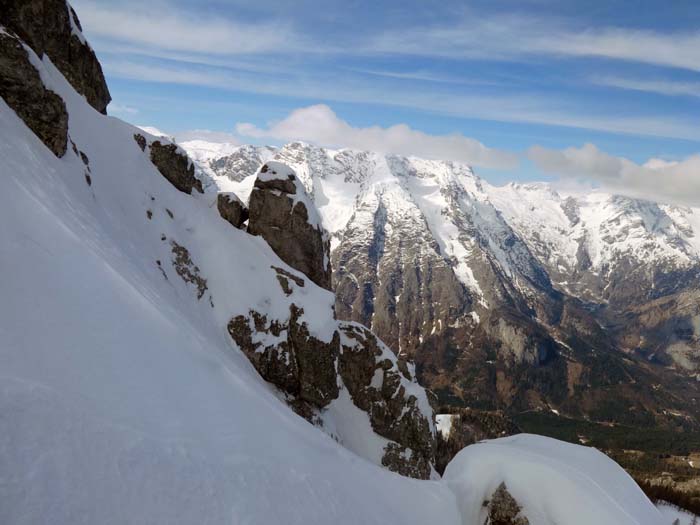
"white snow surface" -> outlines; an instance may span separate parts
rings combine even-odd
[[[117,119],[99,114],[77,94],[47,59],[41,61],[29,51],[46,84],[67,102],[70,138],[88,157],[92,185],[86,184],[86,168],[71,149],[58,160],[0,99],[0,164],[4,167],[0,202],[0,428],[0,524],[275,524],[474,524],[484,498],[503,480],[537,525],[545,523],[615,525],[660,523],[655,509],[616,465],[595,451],[530,436],[479,444],[464,450],[449,467],[444,481],[416,481],[388,472],[348,449],[362,453],[373,435],[361,430],[360,415],[350,410],[344,393],[329,412],[347,448],[291,412],[232,342],[224,328],[230,318],[253,308],[271,318],[286,318],[291,299],[305,310],[305,320],[314,336],[328,341],[338,324],[332,317],[333,294],[309,283],[288,299],[280,291],[271,264],[289,270],[262,240],[232,227],[218,216],[211,193],[187,195],[176,190],[161,176],[133,140],[135,128]],[[208,287],[202,300],[172,267],[172,241],[186,248]]]
[[[447,439],[450,433],[455,415],[451,414],[436,414],[435,418],[437,431],[441,434],[443,438]]]
[[[224,156],[231,155],[239,149],[238,145],[230,143],[215,143],[202,140],[190,140],[178,143],[189,155],[195,162],[205,164],[212,160],[220,158]]]
[[[679,525],[693,525],[693,519],[700,521],[700,518],[689,512],[679,509],[672,505],[662,502],[657,503],[657,507],[662,516],[663,521],[661,522],[665,525],[673,525],[677,518],[679,521]]]

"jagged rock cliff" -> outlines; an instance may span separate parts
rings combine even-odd
[[[28,52],[19,37],[0,28],[0,95],[55,155],[61,157],[66,153],[68,138],[68,117],[63,99],[45,87],[37,70],[30,60]]]

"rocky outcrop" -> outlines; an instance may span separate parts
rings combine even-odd
[[[514,412],[555,409],[570,417],[636,424],[640,421],[676,428],[668,413],[681,413],[700,429],[700,411],[694,399],[700,390],[695,376],[700,370],[700,315],[697,310],[700,261],[697,245],[698,211],[610,196],[564,197],[541,184],[491,186],[462,164],[348,150],[332,151],[301,143],[292,143],[276,150],[242,147],[233,156],[217,159],[218,175],[240,180],[256,174],[248,167],[263,156],[293,167],[308,193],[324,211],[334,241],[331,259],[337,318],[363,323],[399,354],[415,360],[418,377],[445,405]]]
[[[373,430],[378,434],[396,442],[387,447],[382,463],[392,470],[408,476],[425,479],[429,478],[435,454],[435,440],[428,421],[424,416],[417,397],[409,389],[414,379],[409,366],[405,361],[397,360],[390,351],[373,333],[363,326],[355,323],[341,323],[342,345],[339,362],[339,373],[356,406],[368,413]]]
[[[422,388],[416,383],[411,365],[397,360],[391,351],[367,329],[355,323],[341,323],[329,341],[323,341],[310,334],[303,317],[303,311],[292,304],[289,317],[283,320],[270,319],[264,315],[252,310],[246,315],[235,316],[228,325],[229,334],[263,378],[273,384],[288,396],[288,402],[295,411],[315,424],[323,425],[323,410],[338,397],[341,389],[347,389],[354,405],[368,414],[372,430],[377,434],[389,440],[382,458],[382,464],[391,470],[407,476],[423,479],[430,478],[435,455],[435,442],[431,425],[432,411]],[[291,280],[298,287],[303,287],[296,280]]]
[[[27,51],[18,37],[0,31],[0,95],[5,101],[37,136],[56,156],[61,157],[66,153],[68,138],[68,117],[64,101],[60,96],[45,87],[36,68],[31,64]]]
[[[248,233],[262,236],[281,259],[310,278],[313,282],[326,289],[331,289],[331,271],[329,258],[330,248],[328,236],[322,226],[317,212],[293,170],[280,163],[270,162],[263,165],[259,170],[249,202],[249,216]]]
[[[185,153],[175,144],[160,141],[156,140],[149,143],[148,139],[143,135],[138,133],[134,135],[134,140],[143,152],[148,147],[150,151],[150,160],[164,177],[174,186],[180,191],[190,195],[194,189],[203,194],[203,189],[201,181],[195,177],[195,172],[194,165]]]
[[[484,525],[529,525],[529,521],[521,512],[521,507],[508,491],[505,484],[501,483],[494,493],[489,501],[485,501],[484,505],[488,510],[487,518]]]
[[[272,319],[254,310],[231,319],[228,332],[263,378],[272,383],[288,396],[288,402],[295,411],[315,424],[323,424],[324,412],[345,388],[354,405],[368,415],[371,430],[388,441],[382,453],[381,463],[390,470],[412,477],[427,479],[433,470],[435,447],[432,413],[425,391],[416,383],[414,367],[399,359],[368,329],[356,323],[340,323],[325,341],[310,333],[302,310],[292,303],[287,319]],[[318,222],[318,214],[293,172],[284,165],[269,162],[260,169],[250,201],[249,232],[262,235],[283,261],[326,288],[330,286],[329,247],[328,238]],[[304,280],[288,270],[272,266],[284,295],[293,297],[307,286]]]
[[[111,99],[101,67],[93,51],[83,36],[79,20],[75,12],[65,0],[0,0],[0,24],[16,34],[41,57],[45,54],[79,93],[85,96],[89,104],[102,113],[106,113],[106,108]]]
[[[228,192],[220,192],[217,196],[217,208],[222,218],[224,219],[236,228],[242,228],[244,222],[248,220],[248,210],[239,198],[234,193]]]
[[[253,310],[246,316],[239,315],[230,321],[228,327],[229,333],[263,378],[298,400],[317,408],[323,408],[338,396],[338,386],[336,376],[336,362],[339,352],[339,336],[337,332],[328,343],[311,336],[305,323],[300,319],[304,312],[292,304],[289,317],[283,321],[272,319]]]
[[[184,282],[191,284],[197,289],[197,298],[201,299],[208,288],[206,279],[202,277],[199,267],[193,263],[189,251],[183,246],[174,241],[171,241],[172,260],[172,264],[175,269],[177,274],[181,277]]]

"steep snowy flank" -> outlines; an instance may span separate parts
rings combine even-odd
[[[666,271],[693,267],[700,264],[700,209],[684,208],[631,199],[602,193],[562,196],[544,184],[510,185],[502,187],[488,187],[489,197],[534,253],[542,260],[563,290],[590,300],[605,300],[609,295],[604,285],[614,279],[614,273],[620,264],[637,264],[648,268],[663,267]],[[591,273],[596,279],[583,279],[584,285],[580,284],[581,279],[572,279],[572,272],[577,278]]]

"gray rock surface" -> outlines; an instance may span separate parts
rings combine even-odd
[[[143,152],[148,147],[151,161],[162,175],[174,186],[180,191],[189,194],[194,190],[203,193],[203,189],[201,181],[195,177],[195,172],[194,165],[188,157],[177,145],[170,143],[156,140],[149,143],[148,139],[143,135],[139,134],[134,134],[134,140]]]
[[[102,113],[106,113],[106,108],[111,99],[101,67],[92,49],[82,36],[80,23],[74,10],[63,0],[0,0],[0,24],[15,33],[41,57],[46,53],[52,62],[79,93],[85,96],[89,104]]]
[[[236,228],[242,228],[245,221],[248,220],[249,213],[247,208],[235,194],[228,192],[220,192],[217,196],[217,208],[222,218],[223,218]]]

